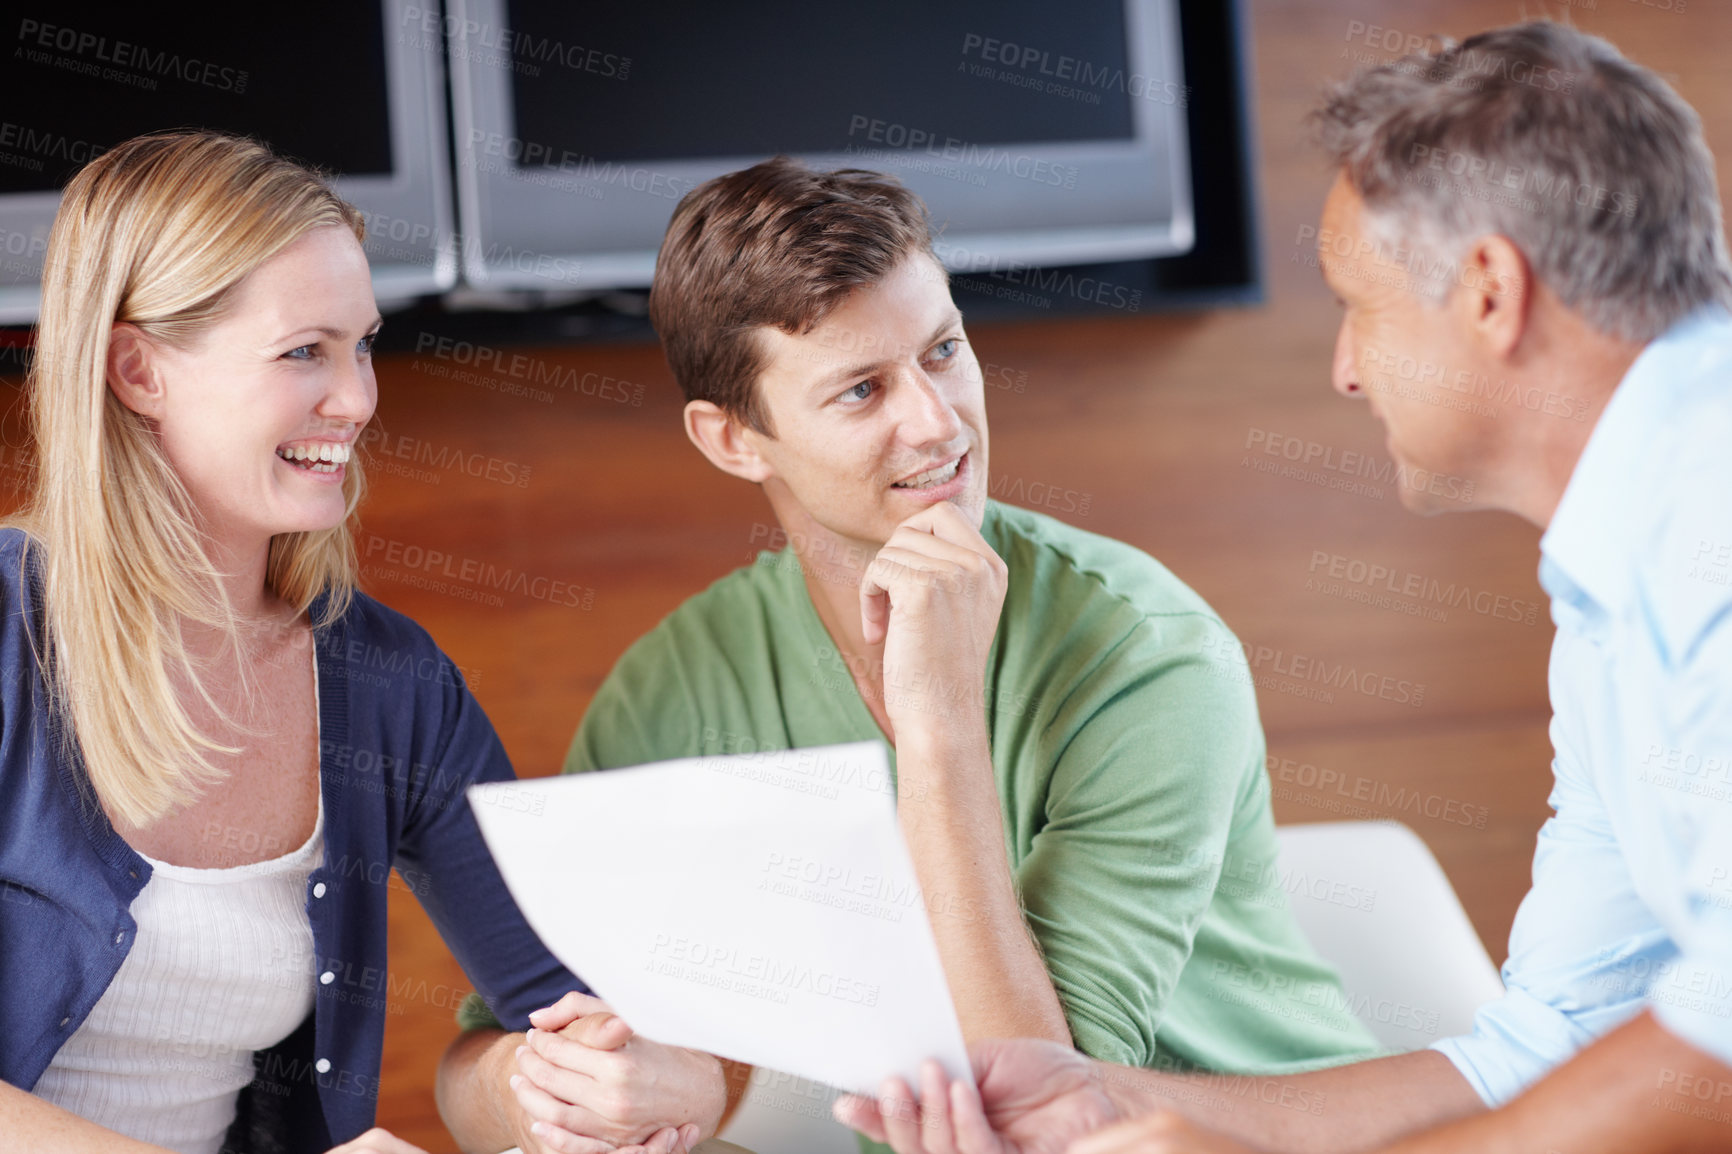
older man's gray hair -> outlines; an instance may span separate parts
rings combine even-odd
[[[1368,69],[1329,90],[1312,118],[1321,145],[1365,203],[1368,233],[1400,252],[1417,288],[1441,297],[1460,273],[1459,261],[1473,237],[1504,235],[1524,253],[1539,280],[1597,331],[1643,343],[1705,303],[1732,304],[1732,284],[1713,164],[1695,112],[1657,75],[1625,59],[1606,41],[1545,20],[1499,29]]]

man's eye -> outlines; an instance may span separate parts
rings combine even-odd
[[[864,380],[847,390],[838,397],[839,400],[857,403],[869,400],[875,387],[874,382],[870,380]]]
[[[318,346],[309,344],[290,350],[282,356],[286,359],[311,360],[316,354]]]
[[[934,350],[934,354],[940,359],[948,359],[956,354],[960,341],[956,338],[951,338],[940,343]]]
[[[357,347],[359,352],[363,355],[370,356],[373,351],[374,345],[378,336],[378,332],[374,332],[367,335],[360,340]]]

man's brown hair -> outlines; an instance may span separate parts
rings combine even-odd
[[[811,331],[855,289],[878,282],[912,252],[931,253],[931,235],[925,205],[893,176],[857,169],[818,172],[784,155],[714,179],[690,191],[677,206],[659,254],[648,309],[673,374],[689,400],[708,400],[761,434],[774,435],[755,384],[766,359],[754,330],[769,325],[793,335]]]

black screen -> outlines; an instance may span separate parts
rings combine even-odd
[[[979,144],[1131,139],[1134,134],[1123,0],[1066,0],[1062,3],[1005,5],[994,0],[876,0],[864,4],[814,3],[809,0],[756,0],[749,5],[697,1],[560,4],[545,0],[508,0],[515,135],[549,150],[603,161],[683,159],[908,147],[913,132]]]
[[[205,127],[256,136],[280,152],[341,175],[390,174],[392,163],[381,7],[365,0],[302,0],[268,9],[199,0],[125,6],[84,0],[39,0],[7,6],[5,64],[0,69],[0,192],[56,191],[93,155],[139,133],[177,127]]]

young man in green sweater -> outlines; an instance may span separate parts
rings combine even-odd
[[[789,543],[689,599],[620,658],[578,729],[564,769],[583,772],[693,756],[881,739],[891,750],[898,809],[965,1037],[1044,1037],[1104,1060],[1138,1066],[1260,1072],[1349,1059],[1375,1049],[1331,973],[1299,935],[1281,885],[1259,719],[1240,645],[1208,604],[1141,550],[988,499],[988,440],[982,375],[931,244],[924,206],[894,179],[857,171],[821,173],[781,158],[707,182],[681,201],[660,253],[649,307],[675,376],[687,393],[687,435],[720,470],[763,487]],[[556,1125],[557,1079],[533,1058],[523,1066],[527,1110]],[[485,1047],[502,1054],[512,1039],[465,1036],[448,1056],[446,1076],[459,1076]],[[487,1016],[471,1011],[464,1024],[487,1030]]]

